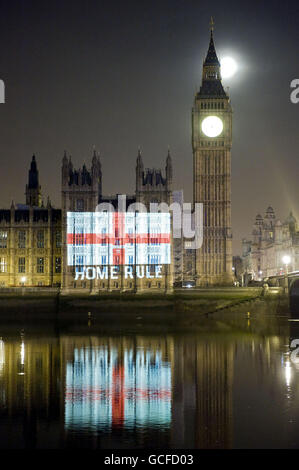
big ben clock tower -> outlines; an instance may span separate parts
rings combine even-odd
[[[231,157],[232,135],[232,111],[229,96],[222,86],[220,64],[215,49],[213,33],[214,25],[212,19],[210,42],[208,52],[203,65],[202,83],[199,91],[196,95],[192,115],[192,131],[194,190],[194,203],[203,203],[203,214],[203,246],[196,251],[195,260],[196,284],[200,286],[217,285],[232,285],[233,280],[232,269],[231,199]]]

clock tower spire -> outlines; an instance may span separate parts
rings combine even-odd
[[[204,207],[204,237],[203,246],[196,253],[195,259],[196,282],[198,286],[233,284],[232,269],[232,245],[231,222],[231,157],[232,135],[232,110],[229,97],[222,85],[220,62],[217,55],[214,40],[214,22],[211,18],[210,41],[208,51],[203,65],[202,80],[200,89],[196,95],[192,112],[192,133],[194,192],[194,203],[202,203]]]

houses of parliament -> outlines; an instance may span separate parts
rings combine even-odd
[[[50,200],[43,202],[36,156],[32,158],[25,192],[26,198],[24,205],[12,203],[10,209],[0,209],[0,288],[20,287],[61,287],[61,292],[84,291],[96,294],[102,291],[146,291],[151,290],[171,292],[173,286],[192,281],[195,286],[202,287],[217,285],[231,285],[233,281],[232,272],[231,191],[232,110],[229,97],[222,84],[220,63],[215,48],[213,26],[211,27],[209,48],[203,65],[201,86],[195,97],[192,112],[193,188],[193,204],[203,203],[203,246],[196,250],[188,249],[183,239],[174,239],[170,235],[171,247],[171,264],[164,265],[160,278],[127,279],[122,275],[123,267],[119,266],[119,280],[108,278],[92,280],[75,279],[74,265],[69,267],[67,257],[67,212],[93,212],[99,203],[106,202],[116,206],[117,196],[105,196],[102,192],[102,170],[99,155],[94,151],[89,169],[84,165],[79,169],[74,168],[71,158],[65,153],[62,160],[61,179],[61,209],[52,207]],[[165,169],[161,170],[145,168],[142,155],[139,151],[136,164],[136,185],[134,194],[128,197],[127,203],[142,202],[147,208],[151,202],[171,204],[174,200],[183,203],[183,191],[173,191],[173,165],[170,153],[166,156]]]

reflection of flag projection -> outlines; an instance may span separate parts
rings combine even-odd
[[[112,377],[112,427],[122,427],[124,420],[125,397],[124,388],[124,377],[125,375],[123,367],[117,365],[113,368]]]
[[[171,263],[170,248],[171,239],[170,234],[170,213],[105,213],[101,212],[89,213],[76,213],[68,212],[67,217],[67,235],[68,265],[76,266],[135,265],[162,265]]]
[[[67,362],[66,369],[65,414],[65,425],[67,429],[84,427],[95,431],[121,427],[128,428],[135,426],[162,426],[169,427],[171,419],[171,367],[170,363],[162,361],[160,353],[153,353],[149,351],[140,351],[126,350],[123,355],[123,359],[120,361],[117,350],[95,349],[82,349],[74,351],[74,358],[72,362]]]

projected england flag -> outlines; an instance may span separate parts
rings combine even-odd
[[[147,213],[75,212],[67,212],[67,249],[69,266],[92,266],[143,265],[166,265],[171,263],[171,225],[169,213]]]

